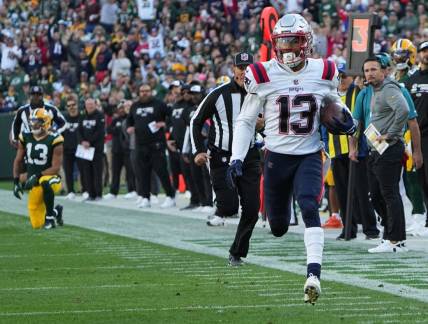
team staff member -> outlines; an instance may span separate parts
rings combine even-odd
[[[165,151],[166,147],[165,131],[166,119],[169,113],[166,105],[152,96],[152,88],[147,84],[143,84],[139,89],[139,99],[132,104],[127,120],[127,131],[129,135],[135,133],[136,147],[136,151],[138,164],[141,168],[142,194],[143,200],[139,207],[150,207],[150,186],[152,169],[154,169],[159,178],[167,196],[165,201],[160,207],[167,208],[175,206],[175,192],[171,184],[167,168],[167,163]]]
[[[17,146],[19,134],[23,131],[30,132],[30,127],[29,122],[31,113],[34,109],[43,107],[51,115],[54,129],[56,133],[61,134],[66,128],[66,121],[62,114],[55,106],[43,102],[43,91],[41,87],[37,86],[33,86],[30,91],[30,103],[22,106],[18,109],[12,124],[11,135],[11,141],[14,146]]]
[[[375,239],[379,237],[379,231],[376,226],[376,220],[374,211],[368,197],[367,171],[365,159],[360,156],[359,163],[355,163],[355,181],[353,189],[353,199],[352,208],[353,210],[351,222],[351,239],[356,238],[357,234],[357,220],[360,219],[363,226],[363,231],[367,239]],[[328,140],[329,153],[332,160],[332,169],[337,196],[339,201],[340,211],[340,215],[345,226],[347,217],[346,216],[348,203],[347,199],[348,185],[349,187],[348,178],[350,163],[348,155],[349,149],[348,139],[346,135],[334,135],[329,133]],[[339,83],[338,92],[342,102],[353,112],[357,96],[360,91],[360,89],[352,77],[346,75],[346,65],[342,63],[338,65],[339,77]],[[336,240],[345,240],[345,228],[344,226],[341,233]]]
[[[183,117],[186,127],[186,132],[182,150],[183,160],[190,165],[192,181],[194,182],[194,193],[195,197],[193,202],[191,200],[188,206],[184,207],[185,210],[198,208],[198,211],[210,214],[213,214],[213,198],[211,181],[208,169],[206,165],[199,166],[195,163],[193,154],[192,153],[190,135],[190,122],[195,112],[205,96],[205,90],[198,81],[191,81],[189,92],[191,96],[191,104],[183,113]],[[206,122],[201,134],[205,139],[207,136],[209,127],[208,127]],[[198,200],[198,204],[194,203]]]
[[[172,106],[170,110],[171,112],[168,121],[168,127],[170,135],[167,142],[167,146],[169,151],[169,160],[171,173],[175,190],[178,190],[179,184],[179,175],[182,173],[186,181],[186,187],[188,188],[193,187],[188,176],[189,172],[182,171],[181,152],[183,145],[186,126],[183,118],[182,117],[184,111],[190,104],[190,97],[188,93],[188,86],[184,84],[181,88],[181,93],[178,95],[177,100]]]
[[[58,225],[63,225],[62,214],[62,206],[58,205],[54,208],[54,196],[61,188],[61,180],[58,174],[61,166],[63,153],[63,136],[50,132],[52,118],[48,111],[43,108],[37,108],[32,111],[29,120],[30,132],[22,132],[19,136],[18,150],[13,165],[14,187],[14,196],[21,200],[23,189],[29,190],[28,203],[28,208],[30,220],[32,227],[36,229],[40,228],[51,229]],[[22,186],[20,180],[20,175],[24,160],[26,156],[27,175],[25,184]]]
[[[238,116],[246,94],[244,84],[245,70],[249,64],[253,64],[253,56],[247,53],[241,52],[234,56],[233,80],[215,89],[205,98],[192,118],[191,129],[193,151],[196,152],[195,163],[201,166],[209,161],[211,177],[214,191],[216,195],[217,209],[214,217],[207,222],[208,225],[224,225],[224,217],[234,216],[239,210],[239,198],[241,199],[242,213],[233,244],[230,249],[229,264],[236,267],[242,263],[242,258],[247,256],[251,234],[257,221],[260,202],[260,157],[258,149],[253,146],[249,150],[242,166],[242,176],[237,182],[237,190],[229,186],[226,179],[231,155],[234,124]],[[212,123],[210,129],[208,144],[208,152],[206,151],[201,133],[204,121],[211,118]]]
[[[124,107],[125,101],[121,101],[117,107],[111,123],[107,128],[107,132],[112,135],[112,181],[110,191],[104,198],[110,199],[115,198],[119,192],[121,171],[125,166],[128,194],[124,196],[127,200],[136,196],[135,189],[135,180],[130,157],[129,136],[126,132],[126,124],[127,114]]]
[[[86,160],[82,161],[84,172],[84,176],[85,186],[89,194],[88,200],[98,200],[102,199],[102,193],[103,185],[102,181],[103,169],[104,147],[105,125],[104,113],[98,110],[94,99],[90,98],[85,100],[85,114],[81,119],[79,123],[78,134],[78,142],[85,148],[95,147],[95,152],[92,161]]]
[[[413,74],[405,83],[412,96],[418,115],[417,119],[421,135],[421,145],[423,161],[422,167],[417,170],[418,176],[424,195],[425,204],[428,206],[428,108],[428,40],[420,44],[418,48],[418,52],[420,60],[420,69]],[[428,227],[428,218],[425,226]]]
[[[67,196],[68,199],[75,199],[74,180],[73,174],[75,165],[77,162],[79,169],[80,173],[82,173],[82,167],[81,160],[76,158],[75,154],[76,152],[78,141],[78,137],[77,133],[79,124],[80,116],[78,105],[78,100],[77,95],[73,94],[68,99],[66,105],[67,109],[67,113],[65,117],[67,123],[67,127],[63,133],[64,141],[64,152],[63,165],[68,195]],[[83,182],[83,175],[81,174],[82,184]],[[82,192],[84,192],[86,188],[82,188]]]
[[[406,234],[405,229],[405,220],[403,203],[399,191],[399,183],[401,175],[404,150],[403,130],[406,124],[409,111],[409,107],[398,83],[386,77],[384,71],[385,67],[379,57],[370,57],[364,63],[363,67],[364,75],[368,83],[372,85],[374,92],[370,107],[371,113],[370,123],[382,134],[376,139],[379,143],[385,141],[390,146],[380,155],[371,144],[368,162],[369,186],[372,202],[377,212],[384,217],[384,239],[379,246],[369,249],[369,253],[392,252],[407,252],[405,245]],[[354,153],[349,156],[355,159]]]

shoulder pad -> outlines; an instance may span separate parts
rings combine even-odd
[[[54,146],[58,144],[60,144],[64,142],[64,140],[63,136],[56,133],[52,133],[54,134],[51,134],[54,138],[52,142],[53,147]]]
[[[328,80],[333,81],[334,77],[337,72],[336,66],[334,62],[330,60],[324,59],[323,60],[323,66],[322,79],[324,80]]]
[[[270,80],[265,67],[263,63],[257,62],[258,63],[251,64],[247,67],[245,75],[244,85],[248,93],[256,93],[256,90],[257,86],[261,84],[270,82]]]

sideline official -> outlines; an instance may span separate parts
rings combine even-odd
[[[260,157],[258,149],[254,147],[250,148],[242,166],[243,175],[237,182],[237,190],[231,189],[227,182],[227,172],[232,151],[232,144],[234,124],[240,112],[246,93],[244,86],[245,68],[254,61],[252,55],[241,52],[234,56],[234,76],[231,82],[222,85],[211,92],[203,101],[194,115],[191,122],[191,134],[193,150],[196,154],[195,163],[201,166],[209,161],[210,171],[214,191],[216,195],[216,208],[215,216],[206,223],[211,226],[224,225],[224,217],[229,217],[238,213],[240,197],[242,208],[242,213],[234,241],[230,249],[229,264],[236,267],[242,263],[241,257],[246,257],[248,251],[250,238],[254,227],[258,219],[260,182]],[[201,133],[204,121],[211,118],[211,124],[208,142],[208,152],[204,147]]]

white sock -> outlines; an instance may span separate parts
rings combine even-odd
[[[307,259],[307,264],[313,263],[322,264],[322,259],[324,243],[324,232],[322,228],[318,227],[313,227],[309,228],[305,228],[304,236],[304,240],[306,249]]]

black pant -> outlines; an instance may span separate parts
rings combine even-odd
[[[112,153],[112,181],[110,189],[110,193],[114,195],[118,195],[120,184],[120,177],[122,168],[125,167],[126,175],[127,186],[128,192],[135,191],[135,180],[133,170],[131,164],[130,154],[126,152],[119,153]]]
[[[337,197],[339,201],[340,210],[340,214],[345,229],[346,223],[347,197],[348,184],[349,166],[350,161],[347,155],[342,155],[332,159],[332,169],[334,181]],[[358,228],[356,215],[354,213],[351,222],[351,237],[356,237]],[[342,231],[343,235],[345,233]]]
[[[171,184],[168,173],[166,156],[165,152],[166,148],[165,144],[158,142],[137,147],[137,155],[139,166],[141,171],[142,189],[142,196],[145,198],[150,198],[151,176],[153,170],[155,171],[159,178],[167,196],[171,197],[175,197],[175,192]]]
[[[65,177],[65,180],[67,188],[67,192],[69,193],[73,193],[75,192],[74,187],[74,176],[73,178],[74,172],[74,167],[78,160],[75,156],[75,152],[64,152],[63,157],[63,165]]]
[[[194,157],[192,154],[190,158],[191,162],[191,169],[192,177],[194,184],[195,194],[197,194],[199,202],[203,206],[213,206],[213,201],[212,186],[209,172],[206,165],[200,166],[196,165],[194,161]],[[193,192],[192,195],[193,197]]]
[[[189,190],[191,194],[190,203],[196,205],[198,205],[200,202],[199,196],[197,190],[196,191],[196,186],[192,176],[191,167],[190,163],[185,162],[182,155],[180,153],[180,167],[186,186],[186,190]]]
[[[352,205],[351,237],[356,237],[358,228],[357,219],[361,221],[363,228],[363,232],[367,235],[378,235],[379,231],[376,226],[376,220],[373,208],[369,200],[368,192],[367,173],[366,159],[361,159],[355,166],[354,170],[355,174],[355,183],[353,184]],[[350,165],[350,161],[347,155],[342,155],[339,157],[332,159],[332,168],[336,191],[338,197],[340,208],[340,214],[344,225],[346,225],[346,213],[348,202],[347,203],[348,180]],[[345,226],[341,234],[345,235],[344,231]]]
[[[94,199],[102,196],[103,182],[103,163],[104,155],[101,151],[101,153],[95,153],[92,161],[84,160],[83,164],[84,170],[84,176],[86,180],[85,182],[87,189],[90,198]]]
[[[135,177],[135,185],[136,191],[139,196],[142,196],[143,192],[142,178],[141,173],[141,168],[139,163],[137,151],[135,150],[131,150],[130,153],[130,157],[132,168],[133,173]],[[152,170],[151,183],[151,193],[154,195],[158,195],[159,191],[159,181],[155,173]]]
[[[177,152],[168,151],[169,157],[169,161],[170,173],[172,177],[173,182],[173,186],[177,191],[179,187],[179,175],[182,173],[180,160],[181,158],[181,154]]]
[[[243,176],[237,179],[237,184],[238,192],[242,208],[242,213],[235,236],[234,241],[231,246],[229,252],[236,257],[246,257],[249,249],[249,243],[253,230],[258,219],[258,214],[260,206],[260,178],[261,170],[259,153],[257,149],[250,149],[243,164]]]
[[[372,203],[377,213],[382,217],[384,225],[384,233],[383,238],[387,240],[398,241],[406,240],[404,208],[399,190],[399,184],[402,168],[402,162],[404,151],[404,145],[401,141],[392,145],[381,155],[375,151],[371,151],[368,160],[368,180]]]
[[[216,208],[215,215],[222,217],[229,217],[233,216],[237,214],[239,209],[239,201],[238,194],[236,190],[232,190],[227,184],[226,179],[226,175],[229,164],[230,154],[226,152],[216,151],[211,151],[210,168],[210,174],[213,187],[216,197]]]

